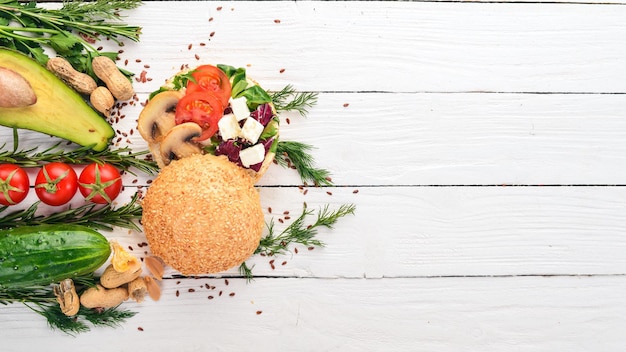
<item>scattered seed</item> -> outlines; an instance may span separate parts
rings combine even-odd
[[[344,108],[349,106],[349,103],[344,103],[343,106]]]
[[[180,293],[180,291],[178,290],[176,290],[176,295],[175,293],[176,297],[179,297]]]
[[[332,192],[328,191],[326,193],[331,196],[332,196]]]
[[[261,312],[263,311],[259,310],[257,312],[256,310],[256,315],[259,315],[263,313]]]
[[[288,118],[286,118],[286,123],[289,124],[290,124],[290,119]]]
[[[312,246],[308,247],[307,249],[310,251],[314,250],[314,247]]]
[[[272,213],[272,208],[270,207],[268,207],[268,213]]]
[[[283,69],[282,67],[279,71],[280,73],[284,73],[285,71],[284,67]]]
[[[128,247],[130,251],[133,251],[133,247],[129,245]]]
[[[275,18],[274,23],[278,23],[277,24],[282,22],[278,19],[276,19]]]
[[[283,266],[287,264],[287,261],[284,261],[280,264]]]
[[[192,45],[191,42],[188,46],[188,50],[191,50],[192,49]]]
[[[235,295],[234,291],[233,293],[232,291],[229,295],[230,297],[234,297]]]
[[[298,254],[298,250],[299,249],[295,248],[294,249],[295,254]]]
[[[209,37],[213,37],[215,35],[215,31],[214,31],[210,33],[209,36]]]
[[[219,292],[218,296],[222,296],[223,291],[219,291]]]
[[[229,280],[227,279],[225,279],[225,285],[229,285]]]
[[[200,60],[200,56],[197,54],[194,55],[196,60]]]
[[[214,18],[212,17],[211,17],[207,20],[210,22],[212,22]]]
[[[141,327],[136,328],[139,330],[137,331],[143,331],[145,330]]]
[[[189,287],[188,292],[191,293],[195,292],[195,289],[191,288],[190,289]]]
[[[217,9],[217,11],[221,11],[222,10],[222,6],[218,6]]]
[[[136,59],[135,62],[139,63],[143,60],[140,59]]]
[[[214,297],[215,296],[209,295],[207,298],[210,300],[212,300]]]

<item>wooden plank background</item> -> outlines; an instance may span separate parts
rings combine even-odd
[[[127,14],[127,22],[144,27],[140,43],[126,43],[121,57],[134,72],[146,71],[150,82],[134,84],[141,101],[184,64],[221,63],[244,67],[264,87],[273,91],[292,83],[298,90],[319,92],[319,101],[306,119],[295,114],[282,115],[282,137],[314,144],[317,164],[332,171],[335,188],[304,188],[295,173],[274,165],[258,186],[267,220],[281,218],[283,211],[300,212],[304,201],[311,207],[355,203],[357,215],[341,220],[333,230],[319,233],[328,246],[273,259],[254,256],[248,261],[258,278],[247,284],[234,269],[219,275],[184,279],[169,269],[161,301],[124,304],[139,313],[120,329],[99,329],[74,338],[50,331],[43,320],[19,304],[0,308],[1,351],[18,351],[42,348],[113,351],[150,350],[202,351],[210,349],[226,351],[621,351],[626,347],[626,298],[625,221],[626,89],[626,8],[623,2],[293,2],[150,1]],[[121,134],[133,130],[141,105],[125,107],[117,128]],[[106,234],[129,246],[142,241],[143,234],[120,230]],[[27,132],[20,134],[26,146],[53,143],[49,137]],[[149,180],[126,176],[124,201]],[[138,134],[125,136],[118,145],[146,148]],[[0,136],[9,141],[10,131],[0,130]]]

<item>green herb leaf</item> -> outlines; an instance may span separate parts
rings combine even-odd
[[[310,145],[304,143],[292,141],[286,141],[280,140],[277,145],[276,149],[275,160],[281,166],[289,168],[294,165],[303,182],[312,182],[316,185],[325,186],[329,186],[333,184],[330,178],[330,172],[327,170],[314,167],[314,159],[310,152],[310,150],[314,148]]]

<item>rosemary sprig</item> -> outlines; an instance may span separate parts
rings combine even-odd
[[[330,178],[330,172],[325,169],[316,168],[314,165],[314,159],[309,151],[314,148],[312,146],[301,142],[280,140],[277,145],[275,160],[280,166],[287,167],[294,166],[299,174],[303,182],[311,182],[318,186],[331,186],[332,182]]]
[[[326,205],[317,211],[316,221],[309,225],[304,224],[309,216],[314,215],[314,210],[308,208],[305,204],[301,213],[294,221],[279,233],[276,233],[274,220],[272,219],[266,225],[268,232],[261,240],[259,245],[254,253],[269,256],[281,255],[287,253],[291,244],[298,244],[306,246],[323,247],[325,244],[320,240],[316,238],[319,227],[333,228],[336,222],[341,218],[348,215],[353,215],[357,207],[353,204],[344,204],[335,210],[331,210],[329,205]],[[248,267],[245,262],[240,265],[239,270],[240,274],[249,280],[252,279],[252,268]]]
[[[27,209],[13,211],[2,216],[2,213],[8,209],[7,205],[0,207],[0,229],[41,224],[81,224],[96,229],[111,231],[114,226],[140,231],[137,222],[141,219],[142,209],[139,203],[139,194],[137,193],[132,197],[130,202],[120,207],[115,208],[110,204],[100,206],[94,203],[88,203],[76,208],[69,207],[65,210],[53,213],[46,216],[37,213],[38,206],[39,202],[34,203]]]
[[[308,109],[314,106],[317,102],[318,94],[313,92],[297,92],[292,85],[288,85],[279,91],[271,92],[270,96],[277,111],[298,111],[302,116],[306,116],[308,113]]]
[[[91,67],[93,57],[104,55],[114,58],[118,56],[117,52],[100,52],[91,45],[98,40],[106,38],[120,44],[123,37],[138,42],[141,31],[140,27],[127,25],[121,22],[120,10],[130,10],[138,7],[142,2],[138,0],[121,1],[97,0],[91,2],[72,0],[64,1],[62,8],[58,9],[49,9],[38,7],[35,1],[24,3],[14,0],[0,0],[0,45],[18,50],[32,57],[41,64],[45,66],[48,59],[45,49],[52,49],[57,55],[65,58],[78,70],[89,74],[97,79]],[[130,72],[123,70],[124,74],[131,76]]]
[[[95,162],[102,164],[109,163],[121,170],[135,175],[134,169],[152,175],[158,173],[159,169],[155,162],[141,157],[150,153],[148,150],[136,152],[127,147],[115,149],[108,148],[102,151],[97,152],[92,150],[89,146],[82,147],[72,150],[66,150],[61,147],[61,141],[52,146],[41,151],[40,152],[38,147],[34,147],[27,149],[20,149],[17,130],[13,128],[13,148],[9,149],[5,143],[0,148],[0,163],[10,163],[25,167],[38,167],[45,163],[54,162],[64,162],[70,164],[83,164]]]

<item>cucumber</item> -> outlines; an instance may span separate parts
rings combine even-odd
[[[106,238],[98,232],[86,226],[71,224],[47,225],[24,226],[0,231],[0,288],[19,288],[46,285],[66,279],[91,274],[105,263],[111,252],[110,244]]]

